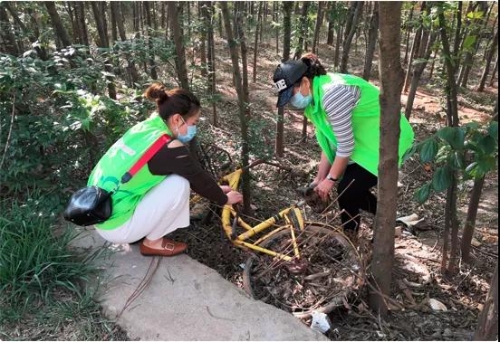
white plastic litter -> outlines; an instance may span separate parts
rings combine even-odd
[[[429,304],[431,308],[435,311],[448,311],[447,307],[444,304],[437,300],[436,299],[430,298],[429,300]]]
[[[331,322],[327,315],[326,314],[315,311],[313,311],[312,314],[312,318],[311,329],[318,331],[322,333],[326,333],[331,327]]]

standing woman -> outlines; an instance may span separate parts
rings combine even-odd
[[[189,226],[189,205],[190,189],[221,206],[228,204],[234,204],[242,201],[242,195],[227,186],[221,187],[190,155],[185,145],[195,136],[197,123],[201,113],[199,100],[190,92],[179,88],[168,90],[159,84],[153,84],[145,92],[145,97],[156,102],[158,110],[150,118],[139,123],[130,129],[108,150],[95,167],[88,180],[88,185],[96,185],[110,192],[119,184],[119,180],[128,170],[137,158],[144,154],[162,135],[167,135],[168,142],[141,168],[129,182],[119,185],[119,189],[112,194],[112,215],[106,222],[96,225],[97,232],[105,239],[113,243],[132,243],[142,239],[139,249],[143,255],[173,256],[183,252],[188,246],[184,243],[170,240],[164,237],[178,228]]]
[[[275,71],[273,81],[279,92],[277,107],[282,107],[288,103],[295,108],[304,109],[304,115],[314,124],[317,139],[322,151],[317,175],[313,182],[316,191],[324,201],[333,187],[337,185],[338,199],[344,231],[355,243],[360,223],[359,209],[376,214],[377,199],[369,190],[377,184],[378,178],[380,122],[379,89],[362,78],[351,75],[336,73],[327,73],[315,54],[305,54],[300,60],[288,61],[280,64]],[[401,166],[403,155],[413,144],[414,133],[407,119],[401,114],[400,126],[401,130],[399,145],[399,166]]]

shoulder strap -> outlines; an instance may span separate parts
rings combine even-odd
[[[149,148],[133,166],[129,170],[129,171],[124,174],[121,179],[121,183],[124,184],[128,182],[163,146],[171,140],[171,137],[165,134],[159,137]]]

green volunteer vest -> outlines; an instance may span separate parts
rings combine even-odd
[[[131,128],[117,141],[110,148],[99,161],[91,173],[88,181],[88,185],[96,185],[108,191],[114,190],[119,183],[121,178],[139,159],[159,137],[165,134],[172,135],[162,118],[155,113],[148,119],[137,124]],[[131,217],[138,204],[148,191],[165,179],[167,176],[158,176],[151,174],[147,165],[144,165],[132,178],[129,182],[120,185],[118,190],[112,196],[112,214],[110,218],[103,223],[96,225],[97,229],[110,230],[119,227]]]
[[[360,88],[360,98],[352,113],[352,124],[355,146],[350,159],[378,177],[380,128],[380,115],[379,90],[373,85],[361,78],[351,75],[335,73],[320,76],[313,79],[313,95],[314,101],[305,108],[304,114],[315,126],[318,143],[330,162],[333,163],[337,146],[337,139],[328,121],[327,114],[320,104],[324,94],[330,84],[342,84],[356,86]],[[403,154],[412,146],[414,136],[413,129],[404,115],[401,115],[400,125],[401,131],[399,143],[399,157],[398,166],[401,166]]]

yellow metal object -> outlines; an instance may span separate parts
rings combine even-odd
[[[239,240],[235,240],[232,242],[236,245],[238,245],[243,246],[256,251],[267,254],[271,256],[276,257],[282,260],[287,261],[291,261],[293,258],[289,256],[279,253],[277,253],[271,250],[257,246],[253,244],[247,243],[243,241]]]

